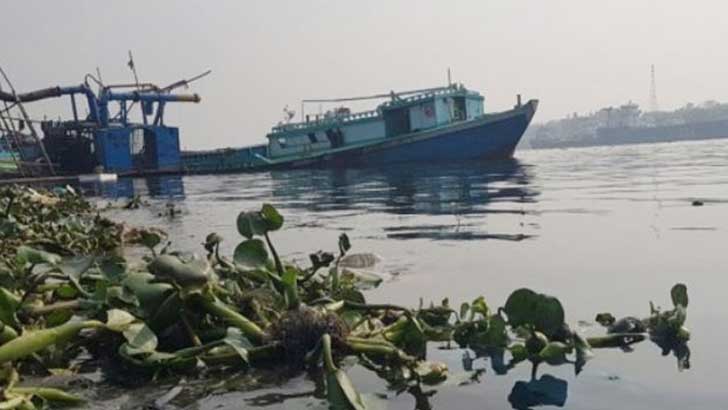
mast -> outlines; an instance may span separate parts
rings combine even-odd
[[[654,112],[659,111],[659,107],[657,97],[656,83],[655,72],[655,67],[653,63],[651,66],[651,75],[650,96],[649,109]]]

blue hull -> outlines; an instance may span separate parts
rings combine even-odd
[[[510,158],[537,109],[537,101],[533,100],[522,106],[507,112],[485,116],[481,119],[458,124],[441,129],[421,132],[407,136],[398,137],[391,140],[357,148],[353,148],[339,152],[321,155],[315,158],[287,162],[275,165],[276,167],[287,168],[314,166],[376,166],[404,162],[445,162],[467,160],[486,160]]]
[[[316,167],[377,166],[395,163],[424,161],[431,162],[502,159],[512,157],[515,149],[522,136],[536,112],[538,101],[532,100],[525,104],[505,112],[485,115],[473,120],[458,122],[448,126],[409,134],[352,147],[344,147],[303,157],[287,158],[275,160],[263,160],[265,153],[265,146],[223,150],[215,152],[183,154],[183,168],[190,173],[216,173]]]

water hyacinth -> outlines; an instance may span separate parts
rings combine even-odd
[[[679,369],[689,368],[688,331],[685,327],[688,299],[686,286],[678,284],[670,292],[674,308],[664,311],[653,308],[646,319],[616,320],[608,314],[600,314],[597,321],[608,326],[604,336],[586,337],[572,330],[565,321],[565,309],[557,298],[524,288],[514,291],[500,308],[491,307],[482,296],[453,310],[449,300],[413,308],[389,304],[368,304],[364,292],[381,284],[382,278],[368,270],[379,260],[373,254],[353,253],[351,239],[343,233],[332,251],[317,250],[310,254],[310,266],[303,267],[281,260],[273,238],[284,225],[284,217],[271,205],[265,203],[259,211],[242,211],[235,222],[240,236],[232,256],[221,255],[220,242],[229,239],[212,232],[201,246],[203,257],[195,257],[163,245],[167,238],[162,231],[140,227],[132,229],[103,218],[88,202],[69,189],[54,193],[23,188],[5,188],[0,197],[0,320],[0,367],[24,371],[70,366],[84,348],[93,358],[111,357],[139,374],[156,375],[198,372],[202,369],[272,367],[323,370],[332,408],[363,409],[367,406],[338,361],[344,357],[357,357],[360,363],[403,391],[421,394],[421,385],[446,383],[450,376],[446,365],[427,361],[427,348],[430,343],[453,344],[490,358],[495,371],[502,375],[521,363],[531,362],[533,380],[518,389],[536,388],[546,382],[537,381],[538,366],[573,365],[578,375],[598,348],[629,349],[629,345],[649,339],[678,358]],[[78,403],[81,398],[41,386],[15,388],[14,371],[6,371],[0,408],[12,408],[29,403]],[[149,250],[143,261],[125,257],[124,247],[137,245]]]

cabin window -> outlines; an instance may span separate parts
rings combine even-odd
[[[318,142],[315,133],[308,133],[308,136],[310,143],[314,144]]]
[[[277,143],[278,141],[279,146],[283,149],[287,148],[286,147],[286,142],[287,144],[286,138],[278,138]]]
[[[344,145],[344,136],[342,130],[338,129],[329,129],[325,132],[328,139],[330,143],[332,148],[338,148]]]
[[[409,133],[412,131],[410,127],[410,119],[409,110],[407,107],[390,110],[384,113],[385,129],[385,133],[387,137],[392,137]]]
[[[458,121],[466,119],[466,105],[464,97],[454,97],[453,100],[453,112],[454,120]]]

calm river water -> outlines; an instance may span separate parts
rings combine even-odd
[[[714,409],[728,406],[723,370],[728,367],[728,317],[726,291],[728,284],[728,140],[577,149],[518,151],[516,160],[484,164],[412,165],[378,169],[316,170],[123,181],[102,191],[107,198],[135,193],[151,198],[151,207],[135,211],[113,211],[112,216],[136,223],[165,227],[178,248],[198,249],[209,231],[221,234],[229,254],[239,239],[234,222],[239,211],[258,209],[262,202],[274,203],[286,217],[285,231],[273,235],[278,248],[290,258],[304,260],[310,251],[335,249],[338,235],[347,231],[356,251],[377,253],[383,260],[376,268],[387,279],[381,287],[366,294],[369,300],[416,306],[421,298],[427,302],[448,297],[454,306],[483,294],[491,307],[502,306],[510,292],[522,286],[556,296],[563,302],[569,323],[592,322],[597,312],[644,317],[649,314],[649,301],[668,307],[670,286],[681,281],[688,286],[690,297],[687,326],[691,329],[691,369],[679,371],[674,356],[661,356],[659,348],[647,340],[630,353],[600,349],[577,378],[572,366],[540,367],[539,378],[548,375],[568,383],[564,407],[570,409]],[[427,389],[428,395],[398,394],[360,367],[349,368],[350,377],[375,408],[426,409],[511,409],[508,397],[517,380],[529,381],[530,366],[523,364],[503,377],[495,374],[482,358],[472,366],[487,369],[478,381],[460,385],[455,382]],[[185,399],[185,392],[174,403],[189,409],[250,408],[281,409],[326,408],[325,402],[311,394],[315,384],[302,375],[289,380],[268,380],[241,375],[239,381],[210,387],[203,399]],[[441,350],[433,344],[429,358],[447,362],[455,379],[463,380],[462,350]],[[128,392],[106,403],[128,408],[139,404],[138,397],[163,395],[165,386],[151,386],[139,392]],[[170,200],[183,210],[183,216],[170,220],[156,216]],[[586,334],[604,332],[599,326],[580,324]],[[693,199],[705,202],[703,207],[691,206]],[[244,387],[256,378],[256,389]]]

